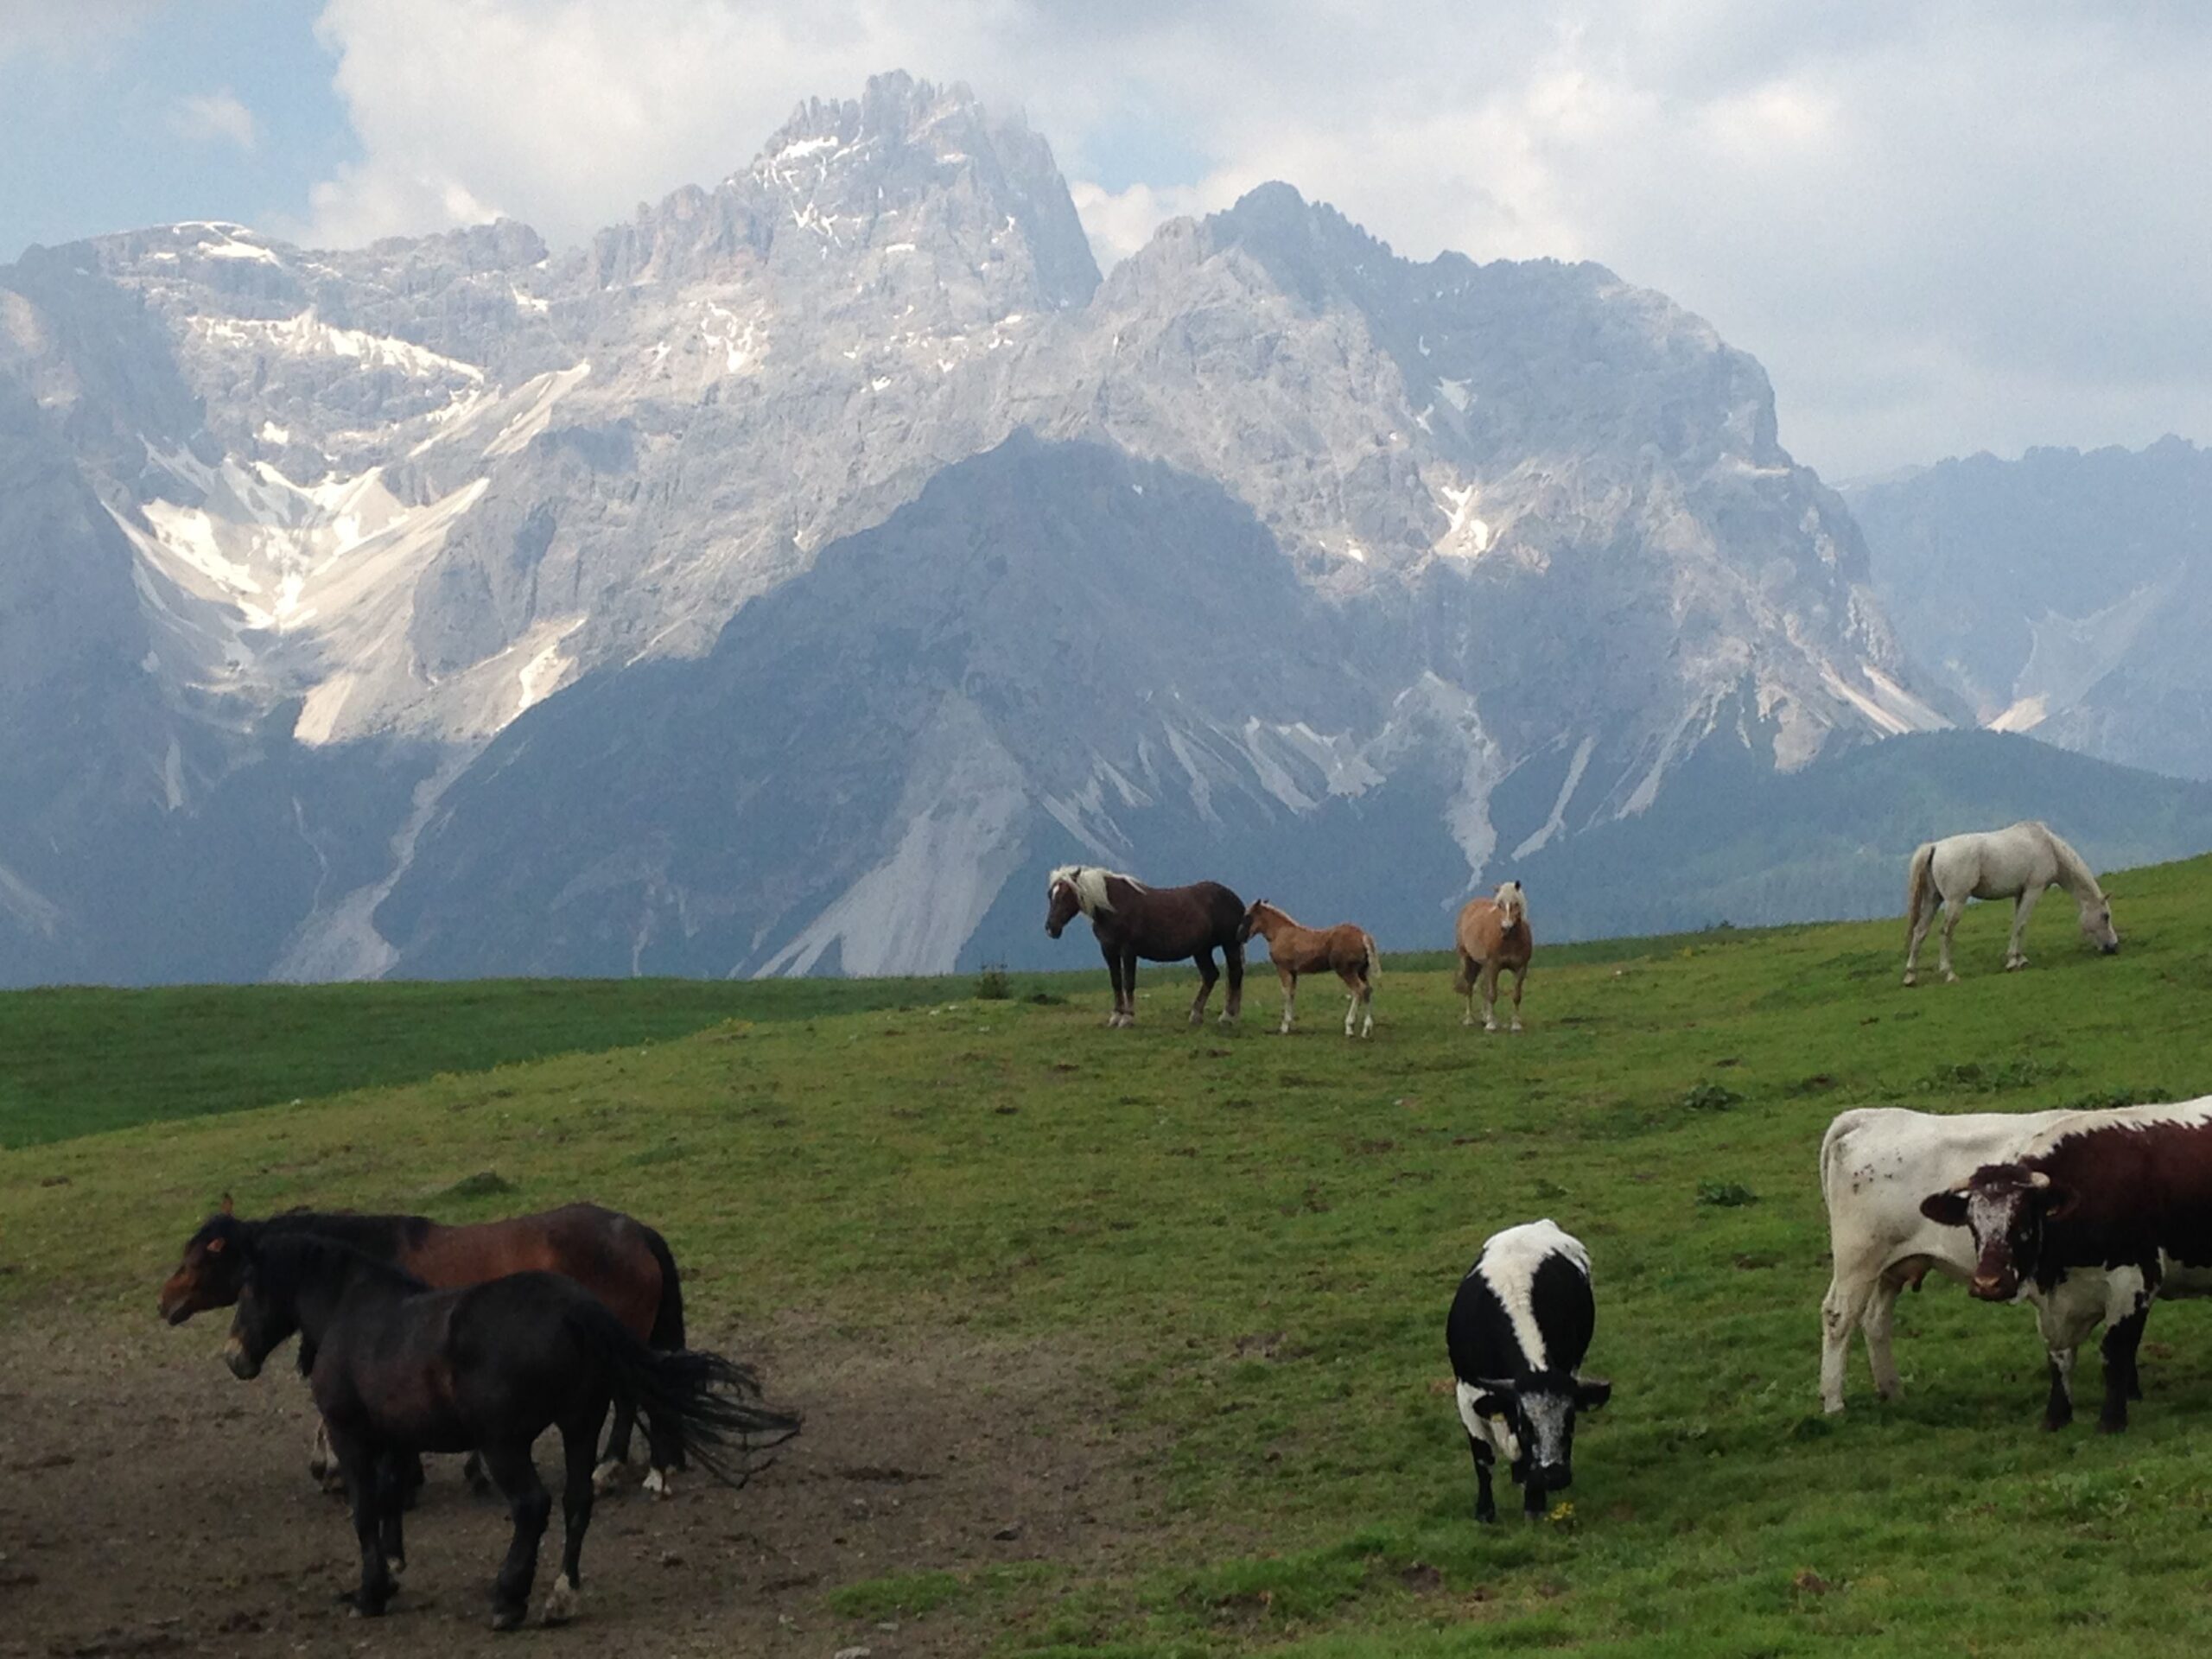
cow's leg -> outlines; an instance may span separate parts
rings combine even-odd
[[[1200,985],[1190,1011],[1189,1020],[1193,1027],[1203,1022],[1206,1004],[1221,974],[1214,961],[1213,949],[1210,945],[1198,952],[1195,960],[1200,976]]]
[[[2107,1277],[2104,1309],[2107,1329],[2101,1346],[2105,1366],[2105,1398],[2099,1421],[2100,1433],[2118,1433],[2127,1427],[2127,1401],[2141,1397],[2137,1356],[2151,1304],[2155,1299],[2159,1276],[2156,1270],[2136,1266],[2112,1269]]]
[[[1294,1001],[1297,975],[1278,963],[1277,968],[1279,982],[1284,995],[1284,1008],[1279,1030],[1281,1034],[1287,1034],[1292,1029],[1294,1014]]]
[[[1893,1315],[1903,1286],[1903,1281],[1885,1276],[1877,1279],[1859,1318],[1877,1397],[1891,1403],[1902,1399],[1904,1392],[1893,1351]]]
[[[2015,914],[2008,947],[2006,968],[2009,972],[2029,965],[2024,949],[2024,936],[2032,913],[2042,891],[2031,884],[2024,887],[2016,901]]]
[[[1532,1464],[1523,1484],[1523,1516],[1525,1520],[1531,1522],[1541,1521],[1545,1516],[1547,1506],[1547,1493],[1541,1479],[1537,1478]]]
[[[1942,903],[1942,923],[1940,934],[1939,970],[1946,983],[1956,982],[1958,977],[1953,967],[1952,957],[1954,932],[1966,906],[1966,899],[1946,898]]]
[[[1220,1020],[1223,1024],[1234,1023],[1241,1015],[1243,987],[1245,965],[1243,944],[1233,938],[1223,948],[1226,969],[1227,984],[1226,1001]]]
[[[1476,1472],[1478,1487],[1475,1516],[1478,1522],[1495,1522],[1497,1517],[1492,1484],[1492,1467],[1494,1454],[1491,1447],[1479,1438],[1471,1433],[1468,1437]]]
[[[1840,1268],[1832,1281],[1822,1305],[1822,1355],[1821,1370],[1821,1394],[1824,1411],[1834,1414],[1845,1410],[1844,1389],[1850,1339],[1853,1329],[1859,1325],[1876,1287],[1879,1275],[1855,1274],[1847,1277]]]
[[[1514,971],[1512,992],[1512,1010],[1509,1029],[1513,1033],[1521,1033],[1523,1029],[1520,1013],[1527,969],[1524,965]]]
[[[2046,1432],[2057,1432],[2070,1424],[2073,1417],[2071,1376],[2075,1357],[2075,1351],[2053,1348],[2047,1351],[2049,1390],[2043,1427]]]

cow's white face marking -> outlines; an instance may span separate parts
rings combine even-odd
[[[1573,1413],[1572,1399],[1553,1392],[1523,1394],[1519,1398],[1531,1443],[1529,1454],[1537,1465],[1555,1465],[1567,1461],[1568,1452],[1568,1432]]]

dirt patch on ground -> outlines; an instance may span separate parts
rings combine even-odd
[[[399,1597],[382,1621],[354,1619],[336,1599],[355,1574],[353,1535],[343,1505],[321,1494],[304,1472],[313,1421],[303,1382],[276,1363],[258,1382],[236,1382],[217,1358],[226,1322],[212,1317],[181,1329],[84,1336],[41,1321],[0,1338],[0,1655],[513,1654],[518,1649],[607,1657],[695,1653],[830,1656],[863,1647],[876,1659],[976,1652],[989,1643],[1003,1615],[962,1600],[917,1616],[886,1606],[840,1615],[829,1599],[838,1588],[899,1573],[975,1570],[1046,1560],[1103,1567],[1142,1550],[1152,1500],[1141,1450],[1084,1408],[1104,1392],[1072,1357],[1043,1349],[852,1338],[787,1326],[732,1350],[761,1363],[772,1402],[804,1411],[806,1430],[741,1492],[691,1476],[666,1503],[626,1492],[598,1504],[585,1552],[582,1614],[572,1626],[543,1630],[535,1618],[557,1560],[558,1515],[543,1548],[531,1624],[518,1638],[488,1632],[489,1587],[509,1534],[503,1506],[467,1495],[454,1459],[432,1459],[429,1484],[407,1523],[409,1567]],[[557,1446],[540,1446],[540,1472],[557,1476]]]

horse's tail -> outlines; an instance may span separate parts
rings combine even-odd
[[[801,1419],[761,1406],[760,1380],[754,1369],[715,1354],[688,1350],[658,1351],[639,1340],[609,1310],[595,1301],[577,1304],[573,1316],[605,1363],[610,1392],[617,1401],[645,1416],[657,1445],[667,1445],[678,1452],[679,1464],[702,1466],[727,1484],[741,1486],[753,1471],[751,1453],[781,1444],[800,1431]]]
[[[641,1227],[646,1243],[659,1269],[661,1283],[659,1298],[652,1326],[647,1340],[652,1348],[666,1351],[682,1350],[686,1344],[683,1302],[678,1268],[664,1236],[652,1227]]]
[[[1936,849],[1933,842],[1921,845],[1913,855],[1909,867],[1906,917],[1908,948],[1929,897],[1932,878],[1932,864]]]
[[[1463,997],[1471,995],[1474,988],[1474,981],[1471,960],[1465,948],[1455,939],[1454,951],[1455,960],[1453,987],[1455,994]]]
[[[1372,935],[1363,931],[1361,937],[1364,946],[1363,977],[1370,985],[1379,978],[1381,970],[1379,955],[1376,945]]]

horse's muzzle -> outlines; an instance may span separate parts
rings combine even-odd
[[[161,1318],[170,1326],[178,1326],[188,1321],[193,1311],[188,1301],[179,1301],[173,1304],[163,1299],[157,1306],[157,1311]]]
[[[250,1356],[242,1344],[235,1340],[226,1349],[224,1358],[235,1376],[240,1380],[251,1381],[257,1376],[262,1368],[262,1361]]]
[[[2120,946],[2119,941],[2115,940],[2101,946],[2101,954],[2107,956],[2117,955],[2120,951]]]
[[[1062,936],[1062,926],[1048,922],[1046,925],[1046,931],[1050,938],[1056,939]]]

